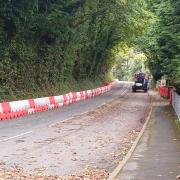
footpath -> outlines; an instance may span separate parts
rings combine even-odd
[[[177,117],[168,102],[160,97],[155,92],[151,92],[153,109],[149,122],[142,137],[137,146],[133,154],[124,167],[117,176],[116,180],[161,180],[161,179],[165,180],[169,180],[180,179],[179,174],[180,176],[180,133],[178,129],[174,126],[174,121]]]

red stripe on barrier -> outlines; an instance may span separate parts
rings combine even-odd
[[[78,93],[74,92],[72,94],[72,103],[76,103],[77,101],[77,94]]]
[[[1,120],[6,120],[11,118],[11,113],[7,113],[9,114],[1,114],[0,116]]]
[[[31,108],[35,108],[35,104],[34,99],[30,99],[28,100]]]
[[[57,104],[54,98],[54,96],[50,96],[52,97],[49,97],[50,104],[54,105],[54,108],[58,108],[59,107],[58,102]]]
[[[49,97],[50,104],[56,104],[55,100],[53,96]]]
[[[84,100],[85,98],[85,92],[83,91],[80,92],[81,100]]]
[[[35,112],[40,112],[48,110],[48,105],[43,105],[45,106],[39,106],[34,109]]]
[[[11,111],[10,103],[8,102],[3,102],[5,103],[1,103],[1,108],[2,106],[3,113],[10,113]]]
[[[168,99],[169,99],[170,103],[172,102],[172,95],[173,87],[170,87],[160,86],[159,85],[158,90],[159,95]]]
[[[63,106],[67,106],[68,105],[68,101],[67,94],[65,94],[63,95],[64,101],[63,102]]]

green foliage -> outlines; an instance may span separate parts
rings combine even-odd
[[[116,64],[114,68],[114,76],[120,80],[131,81],[133,81],[135,73],[136,73],[141,71],[147,74],[149,74],[148,70],[145,68],[146,56],[141,52],[136,49],[131,48],[125,51],[119,51],[119,52],[116,57]]]
[[[179,119],[175,119],[175,124],[179,132],[180,132],[180,123]]]
[[[154,16],[152,20],[151,25],[146,35],[139,40],[139,44],[142,49],[146,54],[148,58],[148,64],[151,71],[156,81],[164,75],[166,75],[176,87],[178,90],[180,87],[180,53],[179,55],[180,49],[180,18],[179,14],[180,10],[180,1],[170,0],[158,0],[160,1],[153,0],[149,0],[149,6]]]
[[[60,87],[66,82],[79,82],[86,79],[93,81],[97,79],[105,79],[105,77],[109,77],[111,69],[115,62],[113,50],[119,43],[130,45],[133,44],[135,39],[143,33],[147,26],[148,13],[145,9],[145,5],[143,0],[52,0],[0,0],[0,70],[0,87],[1,99],[15,99],[17,92],[20,96],[24,94],[31,98],[35,92],[42,92],[46,91],[48,94],[62,91]]]

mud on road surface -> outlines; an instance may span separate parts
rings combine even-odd
[[[147,93],[130,93],[117,97],[112,101],[98,108],[89,112],[73,117],[66,121],[48,125],[36,130],[30,136],[24,136],[12,141],[1,142],[0,159],[0,178],[7,177],[4,179],[19,179],[14,177],[20,177],[26,179],[106,179],[109,173],[112,171],[127,152],[132,142],[142,127],[147,113],[148,115],[150,98]]]

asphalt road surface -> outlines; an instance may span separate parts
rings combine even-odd
[[[118,163],[125,150],[124,148],[127,142],[131,141],[134,134],[141,129],[148,111],[150,99],[148,93],[141,92],[139,93],[131,93],[131,83],[123,82],[119,82],[111,91],[105,94],[86,101],[80,102],[71,105],[65,108],[45,112],[7,121],[0,121],[0,169],[3,168],[21,167],[25,172],[31,172],[40,169],[46,174],[61,175],[66,175],[78,172],[88,167],[96,167],[111,172]]]

